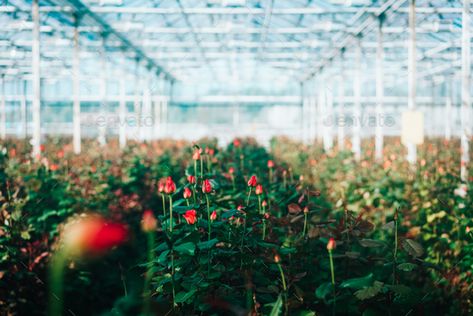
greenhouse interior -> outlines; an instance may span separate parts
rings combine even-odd
[[[473,315],[473,176],[471,143],[473,130],[471,49],[473,33],[472,0],[0,0],[0,314],[9,316],[152,315],[320,316],[329,315]]]

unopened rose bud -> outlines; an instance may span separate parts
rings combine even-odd
[[[150,210],[146,210],[143,214],[141,225],[142,230],[147,233],[155,231],[157,227],[157,221],[152,211]]]
[[[208,194],[212,192],[212,187],[211,182],[207,179],[205,180],[204,181],[202,185],[202,191],[204,194]]]
[[[330,251],[334,250],[336,247],[336,243],[334,238],[330,238],[327,244],[327,250]]]
[[[309,212],[309,208],[306,206],[303,211],[305,213],[303,214],[308,214]]]
[[[211,213],[210,218],[211,221],[215,221],[217,218],[217,214],[215,210]]]
[[[263,192],[263,188],[261,184],[258,184],[256,187],[255,191],[256,195],[261,195]]]
[[[183,195],[184,199],[189,199],[192,195],[192,191],[188,188],[186,187],[184,190]]]
[[[194,161],[195,160],[200,160],[201,156],[201,153],[199,149],[195,149],[192,157]]]
[[[276,255],[275,253],[274,258],[275,263],[280,263],[281,259],[279,255],[277,253]]]
[[[187,178],[187,179],[190,184],[194,184],[196,183],[196,179],[195,176],[191,175],[190,174]]]
[[[248,182],[248,186],[251,187],[256,187],[257,183],[257,179],[255,175],[252,175],[249,180]]]

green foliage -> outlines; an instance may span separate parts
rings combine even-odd
[[[0,153],[1,230],[0,239],[0,310],[2,314],[39,315],[45,310],[48,259],[55,248],[63,224],[69,217],[86,212],[100,213],[108,218],[127,223],[131,233],[129,243],[100,258],[71,262],[66,272],[65,307],[77,315],[139,315],[142,311],[144,274],[151,270],[151,307],[153,314],[196,315],[243,314],[276,315],[327,315],[332,314],[372,315],[389,314],[393,315],[420,314],[465,315],[473,312],[469,303],[472,299],[473,235],[465,228],[473,226],[472,195],[462,193],[452,159],[454,148],[444,151],[432,140],[418,154],[428,162],[411,171],[404,161],[388,157],[402,155],[401,146],[388,141],[385,161],[378,163],[366,156],[358,163],[348,151],[328,155],[318,146],[307,147],[285,140],[272,140],[270,153],[248,138],[239,146],[231,144],[225,149],[217,148],[214,139],[198,142],[203,149],[203,178],[212,180],[213,192],[208,195],[211,211],[217,211],[217,220],[210,222],[211,234],[209,239],[206,199],[201,190],[200,162],[198,166],[198,183],[195,188],[188,184],[186,177],[194,174],[191,145],[171,143],[132,144],[123,152],[100,149],[94,144],[84,144],[86,154],[75,157],[61,142],[47,145],[47,161],[31,161],[21,143],[7,143],[8,148],[17,147],[17,157],[10,157],[7,150]],[[157,191],[157,181],[171,175],[178,187],[173,197],[174,231],[169,233],[169,196],[163,196],[168,216],[164,216],[162,197]],[[158,219],[152,260],[147,259],[147,237],[140,229],[141,215],[150,208]],[[248,189],[247,180],[255,174],[265,190],[259,200],[253,189],[247,206]],[[338,246],[333,251],[335,287],[331,283],[330,266],[326,245],[329,237],[334,237]],[[188,225],[182,216],[188,209],[195,209],[198,217],[196,225]],[[275,253],[279,255],[287,288],[284,292],[281,274],[274,260]],[[188,206],[182,195],[185,186],[195,190]],[[275,161],[273,183],[269,181],[268,158]],[[234,187],[228,172],[229,167],[235,168]],[[307,234],[303,234],[305,208],[307,212]],[[204,153],[208,146],[216,151],[213,157]],[[55,155],[60,149],[66,153],[63,159]],[[263,212],[260,200],[268,202]],[[441,164],[444,170],[442,174],[437,170]]]

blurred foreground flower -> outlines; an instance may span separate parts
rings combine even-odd
[[[62,314],[63,298],[62,300],[63,288],[63,281],[64,269],[68,259],[80,259],[102,255],[113,248],[125,242],[128,237],[128,229],[122,224],[109,221],[98,215],[85,215],[71,220],[64,226],[59,242],[60,247],[50,260],[50,282],[49,315],[57,316]]]
[[[98,215],[87,215],[78,219],[75,219],[65,225],[61,238],[62,250],[64,252],[68,255],[76,257],[88,255],[99,255],[122,243],[127,239],[128,231],[126,227],[122,224],[108,221]]]
[[[145,231],[146,233],[155,231],[157,227],[157,222],[156,218],[151,210],[146,210],[143,214],[142,220],[141,223],[141,227],[144,233]]]

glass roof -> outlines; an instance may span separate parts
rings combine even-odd
[[[77,0],[39,0],[41,28],[41,76],[46,80],[62,80],[71,77],[74,28],[77,22],[79,32],[81,72],[82,80],[95,79],[106,70],[108,78],[120,76],[148,75],[211,91],[236,91],[256,89],[270,90],[277,84],[279,91],[285,86],[295,92],[301,83],[316,78],[323,71],[327,76],[340,75],[349,76],[355,63],[355,47],[358,40],[361,44],[364,75],[373,77],[379,24],[382,19],[385,77],[387,82],[405,81],[407,75],[408,1],[402,0],[205,0],[90,0],[81,2]],[[457,73],[461,63],[461,1],[418,0],[416,4],[417,62],[419,78],[439,78]],[[30,0],[4,0],[0,8],[0,72],[7,76],[27,78],[31,77],[32,17]]]

